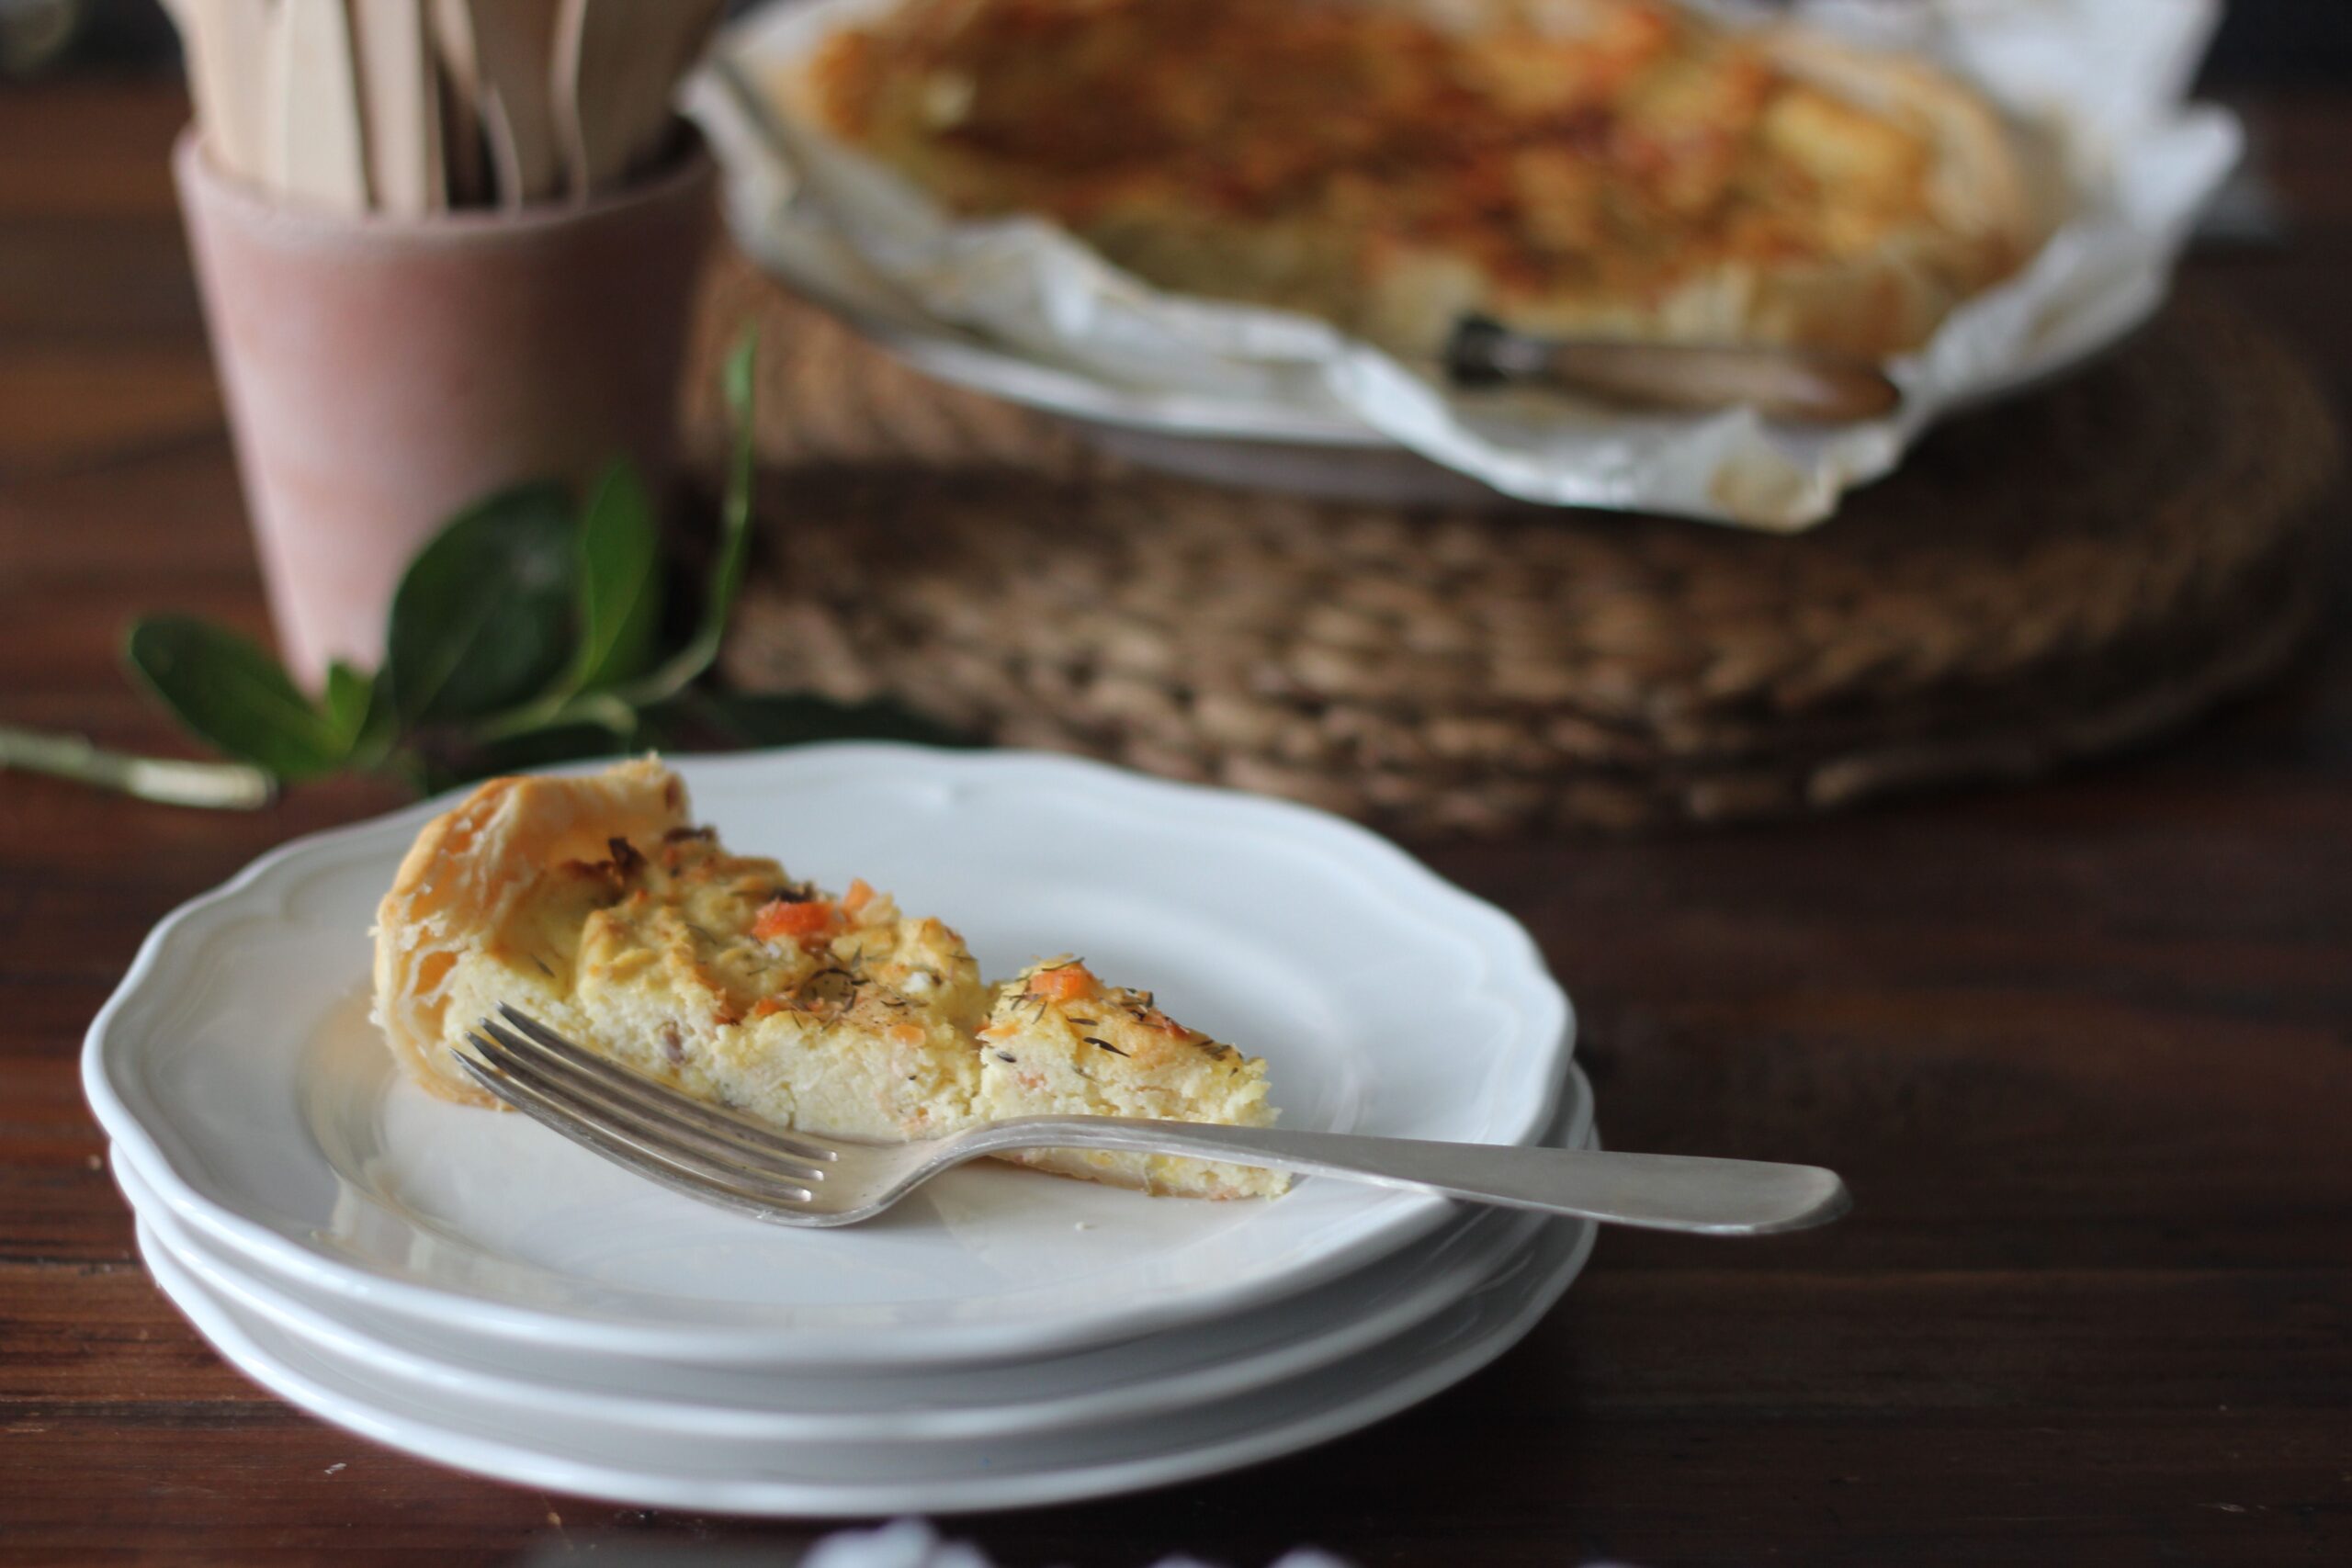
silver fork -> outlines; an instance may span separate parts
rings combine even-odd
[[[847,1225],[879,1214],[935,1174],[977,1157],[1023,1148],[1063,1147],[1174,1155],[1347,1179],[1636,1227],[1713,1235],[1757,1235],[1804,1228],[1836,1220],[1850,1204],[1840,1178],[1823,1168],[1702,1157],[1447,1143],[1338,1134],[1103,1117],[1030,1117],[994,1122],[933,1140],[880,1145],[780,1130],[695,1099],[582,1048],[520,1010],[504,1005],[467,1037],[479,1057],[458,1054],[460,1064],[492,1095],[557,1133],[643,1176],[699,1200],[776,1224],[808,1226]]]

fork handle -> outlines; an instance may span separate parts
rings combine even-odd
[[[1045,1146],[1176,1155],[1318,1175],[1642,1228],[1724,1235],[1768,1234],[1824,1224],[1844,1214],[1851,1200],[1837,1174],[1816,1167],[1706,1157],[1435,1142],[1307,1131],[1250,1128],[1103,1117],[1035,1117],[994,1123],[965,1134],[956,1152],[979,1155]]]
[[[1463,318],[1445,349],[1447,367],[1456,380],[1467,386],[1520,385],[1548,387],[1652,407],[1702,411],[1750,404],[1768,416],[1803,422],[1839,423],[1882,417],[1900,403],[1901,390],[1881,367],[1860,358],[1832,352],[1778,345],[1746,346],[1552,339],[1517,333],[1484,317]]]

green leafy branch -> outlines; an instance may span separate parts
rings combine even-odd
[[[130,628],[125,655],[133,676],[197,738],[232,761],[227,764],[174,762],[101,752],[76,739],[0,730],[0,764],[37,768],[184,805],[261,805],[277,785],[345,771],[391,773],[425,790],[523,766],[653,747],[784,744],[824,739],[956,739],[922,719],[888,704],[842,705],[808,696],[755,697],[715,693],[705,685],[741,587],[752,537],[753,344],[747,338],[727,359],[723,386],[733,427],[718,544],[707,581],[692,614],[674,614],[651,501],[641,477],[625,459],[606,468],[580,509],[560,485],[526,483],[489,497],[454,518],[412,559],[391,600],[382,667],[371,675],[336,661],[314,701],[265,649],[235,633],[189,615],[151,615]]]

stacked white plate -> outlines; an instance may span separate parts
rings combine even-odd
[[[983,1509],[1098,1495],[1225,1471],[1351,1431],[1463,1379],[1519,1339],[1566,1288],[1591,1246],[1591,1227],[1318,1179],[1270,1203],[1163,1201],[986,1164],[946,1174],[880,1220],[842,1231],[774,1227],[692,1202],[600,1161],[526,1120],[436,1102],[398,1075],[366,1019],[368,925],[425,807],[288,845],[164,921],[89,1033],[84,1075],[155,1280],[228,1359],[306,1410],[399,1450],[510,1481],[643,1505],[807,1516]],[[1473,1142],[1589,1144],[1594,1130],[1566,1000],[1522,929],[1371,834],[1301,807],[1144,779],[1067,759],[858,745],[682,763],[699,813],[733,845],[836,886],[858,874],[957,923],[989,974],[1078,943],[1102,974],[1154,988],[1173,1014],[1266,1056],[1286,1125]]]

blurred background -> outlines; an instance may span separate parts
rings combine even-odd
[[[922,378],[721,243],[696,298],[675,584],[704,582],[729,417],[713,369],[756,326],[757,544],[718,669],[685,694],[715,744],[775,744],[740,717],[757,703],[807,740],[813,703],[955,698],[983,739],[1066,749],[1329,806],[1392,832],[1439,873],[1521,919],[1577,997],[1578,1052],[1612,1146],[1830,1163],[1867,1199],[1849,1224],[1703,1262],[1668,1237],[1622,1236],[1511,1361],[1414,1414],[1308,1456],[1138,1499],[992,1516],[971,1531],[1004,1563],[1141,1563],[1179,1549],[1250,1568],[1305,1540],[1381,1563],[2352,1562],[2345,1134],[2352,1114],[2352,539],[2336,457],[2352,376],[2352,0],[2232,0],[2199,89],[2244,117],[2252,153],[2196,233],[2173,311],[2068,382],[1953,422],[1830,526],[1791,539],[1617,515],[1399,514],[1134,474],[1035,412]],[[194,813],[0,770],[0,1428],[21,1434],[0,1499],[0,1560],[250,1563],[349,1551],[441,1567],[609,1546],[795,1551],[808,1530],[471,1483],[303,1418],[223,1366],[150,1284],[78,1077],[76,1047],[153,920],[285,840],[392,809],[434,774],[349,766],[360,727],[345,726],[329,765],[255,811]],[[0,0],[0,724],[64,754],[187,752],[192,743],[122,666],[134,615],[266,638],[270,626],[168,157],[188,114],[175,32],[159,0]],[[346,422],[383,360],[353,351],[333,397],[284,402]],[[428,743],[503,716],[489,700],[419,719]],[[2151,0],[2087,0],[2138,30]],[[371,440],[389,468],[427,469],[402,442]],[[672,19],[687,0],[636,0],[635,18]],[[534,369],[450,330],[480,363]]]
[[[177,62],[177,37],[156,0],[0,0],[0,74],[13,80],[74,68],[161,68]],[[2336,0],[2231,0],[2228,19],[2207,67],[2206,85],[2222,91],[2233,83],[2338,83],[2352,75],[2352,6]],[[745,0],[736,0],[731,12],[750,8]]]

